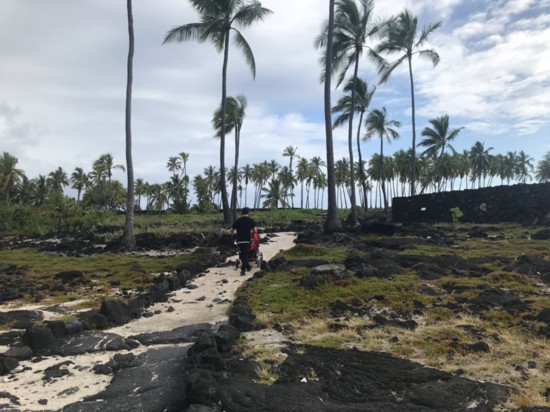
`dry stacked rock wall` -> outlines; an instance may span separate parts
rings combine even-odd
[[[550,183],[542,184],[520,184],[512,186],[501,186],[470,190],[455,191],[420,195],[409,197],[393,198],[392,205],[392,217],[395,222],[452,222],[452,215],[450,209],[457,207],[463,212],[460,222],[482,223],[517,222],[525,224],[544,224],[550,222]]]

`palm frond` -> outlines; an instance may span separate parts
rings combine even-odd
[[[237,29],[233,28],[234,34],[233,41],[236,46],[240,49],[246,62],[251,69],[252,77],[255,78],[256,72],[256,68],[254,56],[251,48],[247,41]]]

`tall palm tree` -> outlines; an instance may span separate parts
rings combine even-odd
[[[359,164],[363,164],[362,152],[360,142],[360,134],[364,115],[369,106],[376,89],[374,86],[369,87],[368,83],[358,77],[355,82],[355,107],[352,111],[352,98],[351,93],[354,86],[354,79],[350,79],[344,88],[345,93],[338,101],[332,109],[332,113],[339,113],[334,122],[334,128],[349,122],[349,118],[359,112],[359,119],[357,129],[356,138]],[[367,186],[366,181],[366,176],[363,169],[359,169],[359,175],[364,199],[366,199]],[[368,207],[365,200],[365,208]]]
[[[388,205],[385,185],[384,164],[383,143],[385,137],[391,144],[391,140],[399,137],[399,133],[394,128],[400,127],[400,122],[398,121],[388,119],[386,108],[384,106],[382,110],[378,109],[372,110],[367,117],[366,122],[367,133],[366,134],[366,139],[370,138],[375,134],[379,136],[380,140],[380,156],[382,164],[380,170],[381,174],[380,179],[384,203],[385,213],[389,219]]]
[[[228,133],[234,130],[235,142],[234,170],[238,170],[241,129],[243,124],[247,105],[247,98],[243,95],[239,95],[235,98],[230,96],[226,98],[226,114],[225,123],[226,127],[225,131]],[[238,173],[234,173],[231,180],[232,186],[232,191],[230,204],[232,217],[232,221],[236,219],[237,189],[237,183]],[[220,107],[214,114],[212,123],[216,132],[216,137],[221,138],[221,125],[222,121],[221,116],[222,111]]]
[[[349,68],[353,66],[350,108],[355,108],[356,86],[358,76],[359,60],[366,45],[367,40],[376,34],[379,30],[378,26],[372,24],[374,0],[359,0],[359,7],[356,0],[337,0],[334,20],[333,45],[329,59],[330,67],[330,75],[338,74],[336,88],[340,85],[344,79]],[[349,218],[350,223],[355,224],[357,220],[356,198],[353,150],[353,109],[348,119],[348,146],[350,166],[350,173],[351,207]],[[317,46],[323,46],[327,43],[328,31],[326,27],[317,39]]]
[[[191,23],[171,29],[166,35],[163,44],[191,40],[196,40],[200,42],[211,41],[219,52],[223,52],[222,83],[220,141],[220,185],[225,223],[230,223],[232,219],[228,201],[225,177],[225,134],[227,68],[229,52],[230,34],[234,33],[233,42],[243,53],[246,62],[249,66],[254,78],[256,73],[255,60],[251,48],[241,33],[235,26],[247,27],[258,21],[262,20],[273,12],[263,7],[259,1],[255,0],[189,0],[200,16],[201,21],[197,23]]]
[[[132,149],[131,120],[132,86],[133,80],[134,33],[132,5],[132,0],[127,0],[127,17],[128,23],[129,45],[127,61],[127,78],[126,97],[125,120],[125,147],[127,180],[127,184],[125,222],[122,238],[122,243],[127,250],[134,250],[136,245],[135,237],[133,229],[134,224],[135,187],[133,166]]]
[[[283,157],[289,157],[289,168],[290,174],[294,179],[293,174],[293,160],[297,155],[297,147],[292,146],[288,146],[284,149],[283,153]],[[292,208],[294,208],[294,194],[293,192],[294,188],[294,184],[291,188],[290,196],[291,195]]]
[[[412,14],[409,10],[405,10],[385,24],[382,31],[382,41],[377,45],[376,51],[373,55],[378,64],[380,77],[380,83],[386,82],[395,69],[405,61],[408,63],[411,99],[412,135],[412,142],[411,195],[415,196],[416,164],[416,134],[415,103],[414,85],[412,65],[412,60],[414,55],[432,62],[433,66],[437,65],[440,59],[439,54],[433,49],[421,49],[424,43],[427,42],[429,35],[441,26],[441,22],[424,26],[420,34],[417,33],[418,25],[418,18]],[[393,54],[397,53],[401,54],[395,62],[388,63],[379,53]]]
[[[17,187],[22,181],[25,176],[24,170],[17,168],[18,159],[7,152],[3,152],[0,156],[0,189],[4,199],[7,202],[13,200]]]
[[[77,203],[80,203],[80,198],[82,190],[89,184],[88,174],[84,172],[83,168],[76,167],[72,174],[70,179],[71,187],[77,191]]]
[[[341,228],[341,222],[337,210],[336,188],[334,166],[335,165],[334,156],[331,111],[331,83],[332,71],[333,43],[335,12],[334,13],[335,4],[335,0],[329,0],[329,11],[328,24],[326,30],[326,53],[323,54],[324,66],[324,110],[325,122],[326,144],[327,162],[328,168],[327,172],[328,198],[328,202],[327,215],[324,226],[324,233],[333,233],[337,231]]]

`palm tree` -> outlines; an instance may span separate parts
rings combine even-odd
[[[546,153],[542,160],[537,164],[536,175],[537,181],[541,183],[545,183],[550,182],[550,152]]]
[[[326,53],[323,54],[324,66],[324,108],[325,122],[326,144],[327,161],[328,169],[327,173],[328,197],[328,204],[327,215],[324,226],[324,232],[328,234],[338,231],[341,227],[340,219],[338,215],[337,208],[336,188],[334,166],[334,156],[331,113],[331,85],[332,69],[333,47],[334,24],[335,16],[334,10],[335,6],[335,0],[329,0],[329,13],[328,24],[326,30]]]
[[[349,186],[349,162],[347,158],[343,158],[335,162],[335,181],[336,185],[340,190],[340,208],[345,207],[347,210],[347,205],[346,190]]]
[[[449,131],[449,115],[445,115],[430,120],[432,127],[425,127],[421,133],[421,135],[425,137],[422,141],[418,143],[418,146],[425,147],[425,151],[421,153],[421,157],[425,155],[431,157],[434,161],[434,168],[437,169],[440,167],[441,160],[446,149],[448,146],[454,154],[455,150],[450,142],[455,139],[463,127],[457,128]]]
[[[7,152],[4,152],[0,157],[0,189],[5,201],[8,202],[15,196],[16,188],[22,181],[25,176],[25,174],[23,170],[16,167],[18,159]]]
[[[54,171],[49,173],[47,181],[50,191],[53,192],[63,193],[63,188],[69,184],[69,180],[65,171],[60,167]]]
[[[112,195],[111,191],[112,169],[119,169],[123,171],[127,169],[122,165],[114,165],[114,159],[112,155],[107,153],[100,156],[94,163],[94,168],[100,172],[102,176],[106,176],[108,181],[109,201],[109,209],[112,209]]]
[[[219,52],[223,52],[222,85],[220,139],[220,185],[225,223],[230,223],[232,219],[228,201],[225,177],[225,134],[227,68],[228,64],[230,33],[234,33],[234,43],[243,53],[246,62],[249,66],[254,78],[256,71],[255,60],[251,48],[241,33],[235,26],[247,27],[258,21],[262,20],[272,12],[268,9],[261,6],[260,2],[256,0],[189,0],[200,16],[201,21],[197,23],[191,23],[174,28],[166,34],[163,44],[176,41],[198,40],[200,42],[211,41]]]
[[[484,184],[486,178],[490,163],[490,156],[489,151],[493,149],[492,147],[486,149],[484,146],[484,143],[477,141],[470,150],[469,156],[471,164],[471,181],[474,183],[477,177],[478,181],[478,188],[481,187],[481,178],[483,177]]]
[[[137,202],[138,210],[141,209],[141,196],[145,195],[146,191],[146,184],[142,178],[138,178],[135,182],[135,191],[134,195],[137,196]]]
[[[283,157],[289,157],[289,168],[290,174],[294,179],[293,174],[293,158],[297,156],[296,151],[297,153],[297,147],[289,146],[288,146],[284,149],[283,153]],[[291,188],[291,192],[290,194],[291,196],[292,208],[294,208],[294,192],[293,194],[294,184]]]
[[[534,159],[528,155],[522,150],[518,154],[516,158],[516,174],[520,181],[525,184],[527,179],[532,180],[531,174],[534,170],[534,167],[532,163]]]
[[[122,238],[122,243],[127,250],[131,250],[135,249],[136,243],[133,230],[134,226],[135,185],[134,178],[132,151],[131,118],[132,87],[133,79],[134,34],[132,4],[132,0],[127,0],[127,13],[129,41],[129,47],[127,61],[127,78],[126,97],[125,120],[125,148],[127,176],[127,184],[125,222]],[[110,195],[110,203],[111,201],[111,193]]]
[[[226,127],[225,131],[228,133],[234,130],[235,140],[235,147],[234,170],[238,170],[238,166],[240,142],[240,134],[246,112],[247,100],[244,95],[239,95],[235,98],[229,96],[226,100],[226,116],[225,121]],[[232,183],[232,190],[230,206],[231,208],[232,220],[236,220],[237,187],[238,172],[233,174],[233,179],[229,178]],[[212,122],[214,128],[217,132],[215,137],[220,138],[221,136],[221,125],[222,121],[221,116],[222,111],[220,107],[214,114]]]
[[[334,121],[334,128],[341,126],[347,122],[349,125],[349,118],[357,112],[360,114],[358,123],[356,136],[359,164],[363,164],[362,152],[360,142],[360,133],[364,115],[369,106],[375,91],[377,87],[373,86],[369,87],[368,83],[357,77],[355,84],[355,98],[356,98],[354,111],[351,105],[352,99],[351,92],[354,85],[353,79],[349,80],[343,91],[349,93],[343,95],[332,109],[332,113],[340,113]],[[363,192],[363,196],[365,200],[365,209],[367,206],[366,199],[367,187],[364,169],[360,169],[360,175],[361,185]]]
[[[88,174],[84,172],[83,168],[76,167],[72,174],[70,179],[71,187],[77,191],[77,203],[80,203],[80,198],[82,190],[89,184]]]
[[[284,166],[279,172],[278,176],[278,180],[280,180],[283,190],[285,194],[285,199],[288,203],[287,197],[293,197],[293,190],[296,183],[296,179],[291,172],[289,166]]]
[[[244,206],[247,206],[247,189],[249,181],[252,179],[252,174],[253,170],[249,164],[246,164],[245,166],[241,168],[241,176],[245,181],[245,189],[244,187],[245,195],[245,199]]]
[[[385,212],[389,219],[388,205],[385,185],[383,145],[384,137],[391,143],[391,140],[399,137],[399,133],[394,128],[400,127],[400,122],[393,120],[388,120],[386,109],[384,106],[382,110],[376,109],[371,111],[367,117],[366,124],[367,131],[366,136],[367,139],[376,134],[380,137],[380,156],[382,164],[380,170],[381,173],[380,180],[383,196]]]
[[[265,208],[278,209],[278,204],[281,203],[283,209],[288,206],[286,199],[287,194],[282,185],[281,181],[277,178],[270,180],[269,183],[269,187],[262,188],[263,195],[262,196],[265,200],[262,206]]]
[[[377,61],[381,77],[380,83],[386,82],[395,69],[405,61],[408,63],[410,84],[412,117],[412,142],[411,195],[415,196],[416,164],[416,134],[415,105],[414,84],[412,66],[412,59],[415,54],[422,58],[431,61],[434,67],[439,63],[440,58],[437,52],[432,49],[420,49],[427,40],[430,34],[441,26],[441,22],[424,26],[419,36],[417,36],[418,22],[418,18],[409,11],[405,10],[385,24],[382,31],[382,40],[376,48],[376,53],[372,54]],[[392,54],[397,53],[401,53],[397,60],[391,63],[386,62],[380,55],[380,53]]]
[[[297,165],[297,172],[296,176],[297,180],[301,183],[301,201],[300,208],[303,209],[304,207],[304,183],[307,179],[309,174],[309,162],[306,157],[301,157]]]
[[[39,176],[31,181],[32,187],[32,196],[33,204],[38,207],[42,205],[46,199],[49,192],[49,190],[46,176],[39,174]]]
[[[180,159],[182,163],[181,164],[182,175],[185,176],[187,176],[187,163],[189,160],[189,153],[183,152],[182,151],[179,155],[179,159]]]
[[[355,0],[337,0],[334,21],[333,45],[328,63],[330,63],[330,69],[325,72],[331,75],[339,73],[336,88],[342,83],[349,68],[353,66],[350,108],[355,108],[356,85],[358,77],[359,60],[362,54],[368,39],[378,32],[379,28],[372,24],[372,20],[374,4],[374,0],[360,0],[359,8]],[[357,224],[356,194],[354,170],[353,145],[352,141],[353,133],[353,109],[348,121],[348,144],[350,167],[351,208],[349,218],[351,224]],[[324,46],[327,42],[328,31],[326,27],[317,39],[317,46]]]

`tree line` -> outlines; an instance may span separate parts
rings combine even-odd
[[[523,152],[492,155],[481,141],[462,153],[457,153],[451,144],[462,128],[451,129],[448,115],[433,118],[421,134],[423,140],[417,144],[413,61],[418,58],[428,60],[434,68],[440,61],[439,53],[432,48],[426,48],[430,35],[443,25],[438,22],[419,27],[417,16],[407,10],[385,19],[375,19],[374,0],[328,0],[328,17],[314,43],[314,48],[320,51],[321,79],[324,84],[326,147],[325,161],[319,156],[309,159],[299,157],[294,147],[285,148],[284,156],[290,157],[289,166],[281,166],[275,161],[239,166],[240,131],[245,117],[247,102],[245,96],[227,96],[227,76],[230,45],[234,45],[242,54],[254,78],[257,70],[254,55],[241,30],[266,19],[272,12],[256,0],[188,0],[199,16],[199,21],[176,26],[165,34],[163,44],[193,41],[212,43],[223,56],[221,75],[221,100],[212,117],[213,134],[220,142],[219,166],[208,166],[203,173],[190,178],[187,174],[188,153],[169,158],[167,166],[172,175],[165,184],[149,184],[133,177],[131,126],[131,108],[134,41],[132,9],[132,0],[127,0],[129,44],[127,67],[126,114],[126,156],[127,190],[116,180],[112,180],[112,170],[123,166],[114,164],[111,154],[102,155],[87,174],[78,167],[70,177],[61,169],[29,181],[16,166],[17,159],[5,152],[0,160],[6,168],[0,171],[0,180],[4,202],[30,202],[38,206],[46,200],[44,193],[59,194],[68,183],[79,193],[75,203],[105,208],[126,210],[124,242],[129,250],[136,244],[132,234],[134,203],[140,206],[144,196],[147,209],[158,210],[170,209],[183,213],[194,209],[202,213],[221,206],[226,224],[235,218],[237,205],[249,204],[247,187],[254,186],[253,207],[290,207],[295,205],[295,189],[300,185],[300,207],[322,208],[326,190],[327,207],[326,232],[338,230],[341,224],[336,209],[349,206],[349,223],[357,224],[357,207],[382,207],[388,212],[388,199],[396,195],[414,195],[419,192],[445,190],[470,183],[471,187],[490,185],[497,176],[502,182],[527,181],[533,172],[533,159]],[[370,104],[377,87],[389,81],[396,68],[407,65],[410,85],[412,140],[410,149],[386,157],[383,143],[399,137],[400,123],[392,119],[386,107],[371,108]],[[348,157],[334,160],[332,130],[340,125],[348,128]],[[364,53],[377,70],[379,77],[370,83],[358,76]],[[360,141],[379,138],[380,150],[367,159],[362,154]],[[234,137],[235,157],[232,165],[227,168],[225,158],[226,138],[232,132]],[[540,181],[548,181],[548,154],[537,166],[536,178]],[[343,96],[332,106],[331,97],[333,76],[336,89],[343,85]],[[191,206],[191,192],[196,202]],[[417,156],[417,148],[423,148],[421,154]],[[296,171],[292,166],[296,157]]]

